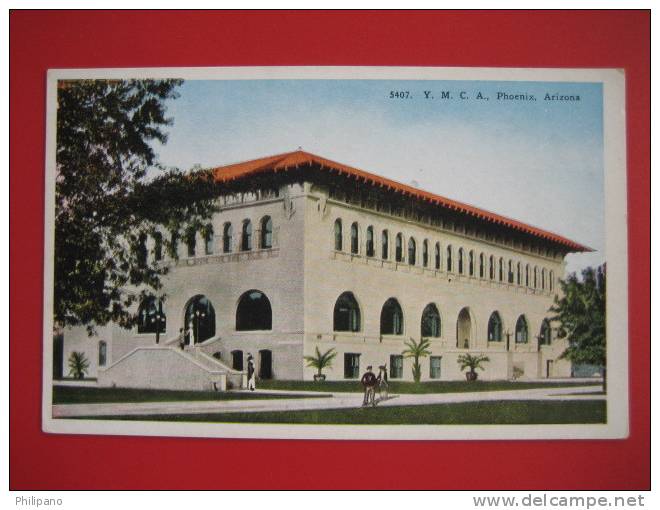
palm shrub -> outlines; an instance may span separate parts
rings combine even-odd
[[[324,368],[328,368],[332,366],[332,362],[337,354],[334,348],[329,349],[325,353],[321,353],[317,345],[316,352],[314,356],[304,356],[305,361],[307,361],[307,366],[313,368],[317,368],[317,378],[322,380],[322,371]]]
[[[407,358],[413,358],[413,363],[412,370],[413,378],[416,383],[419,383],[421,379],[421,367],[419,360],[421,357],[425,357],[431,354],[429,349],[430,345],[430,340],[421,338],[418,344],[412,337],[411,339],[404,342],[407,348],[407,349],[402,352],[402,355]]]
[[[485,355],[473,355],[466,353],[458,356],[457,361],[460,366],[460,370],[462,371],[469,367],[470,371],[466,375],[468,380],[477,380],[477,374],[476,370],[478,369],[483,371],[485,368],[482,364],[490,361],[489,357]]]
[[[75,351],[71,353],[71,354],[68,360],[69,374],[76,379],[83,379],[87,372],[89,367],[89,362],[86,357],[84,353]]]

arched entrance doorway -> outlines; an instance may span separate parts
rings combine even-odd
[[[272,379],[272,351],[265,349],[259,351],[259,379]]]
[[[190,345],[202,342],[215,336],[215,311],[209,299],[203,295],[196,295],[186,304],[184,320],[184,344]]]
[[[457,335],[456,339],[458,348],[469,349],[472,342],[472,323],[469,308],[465,307],[459,312],[456,329]]]

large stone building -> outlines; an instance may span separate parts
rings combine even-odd
[[[366,366],[388,364],[391,379],[412,379],[412,360],[402,356],[405,341],[429,338],[431,355],[422,359],[422,379],[454,380],[464,378],[456,359],[461,353],[484,353],[491,359],[480,374],[481,379],[539,378],[571,376],[570,363],[559,359],[566,340],[559,340],[547,320],[567,253],[587,251],[585,247],[558,235],[304,152],[299,151],[217,168],[213,171],[224,192],[218,197],[220,209],[206,229],[193,235],[180,234],[177,259],[167,255],[161,239],[148,240],[149,255],[173,267],[164,280],[165,301],[147,300],[139,306],[140,324],[131,332],[115,326],[98,328],[98,336],[89,338],[84,328],[65,330],[61,356],[65,363],[72,351],[85,352],[91,362],[89,377],[97,377],[99,385],[176,388],[223,388],[243,385],[246,354],[253,353],[260,378],[312,379],[316,370],[307,367],[303,356],[334,349],[338,353],[331,368],[323,370],[329,380],[356,379]]]

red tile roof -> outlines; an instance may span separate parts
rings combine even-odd
[[[229,182],[261,173],[272,172],[283,172],[303,166],[318,166],[329,171],[334,171],[341,175],[345,174],[360,179],[367,184],[383,187],[396,192],[483,220],[529,234],[535,237],[557,243],[567,248],[573,252],[584,252],[593,250],[564,237],[512,219],[422,190],[352,167],[326,159],[304,151],[299,150],[291,152],[219,167],[212,169],[214,177],[217,182]]]

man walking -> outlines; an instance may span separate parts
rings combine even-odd
[[[366,406],[370,404],[375,407],[375,388],[377,383],[377,379],[372,370],[372,366],[367,366],[367,370],[360,380],[364,388],[364,395],[363,406]]]

